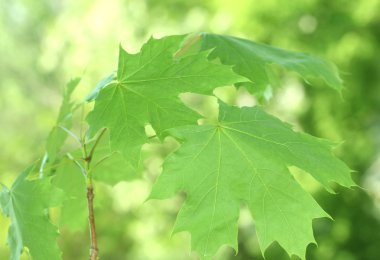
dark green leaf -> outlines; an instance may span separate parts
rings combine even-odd
[[[275,80],[275,72],[272,67],[267,65],[275,64],[287,70],[298,73],[303,79],[307,80],[313,78],[321,78],[332,88],[340,92],[343,87],[342,82],[334,65],[321,59],[308,54],[292,51],[274,47],[244,39],[229,36],[206,33],[202,33],[200,38],[201,42],[201,50],[205,50],[212,49],[209,59],[219,58],[223,64],[234,65],[234,71],[239,74],[249,79],[253,82],[253,87],[246,85],[252,93],[262,94]]]

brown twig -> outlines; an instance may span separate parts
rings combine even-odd
[[[98,258],[98,250],[96,234],[95,221],[93,206],[94,193],[92,184],[87,186],[87,191],[88,209],[89,215],[88,217],[89,221],[90,235],[91,239],[90,254],[90,260],[97,260]]]
[[[94,189],[92,179],[92,173],[90,165],[96,148],[101,138],[104,134],[107,128],[104,128],[98,136],[93,147],[92,148],[89,154],[87,153],[86,144],[87,143],[83,142],[82,151],[83,149],[83,156],[86,174],[87,190],[88,212],[88,217],[91,243],[90,248],[90,260],[98,260],[99,249],[98,249],[96,233],[95,222],[94,209],[93,205],[94,195]]]

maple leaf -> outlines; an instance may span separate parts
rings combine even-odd
[[[162,199],[170,197],[179,191],[186,192],[186,199],[177,217],[174,232],[189,231],[192,237],[192,248],[205,257],[211,257],[221,245],[226,244],[238,250],[237,238],[239,210],[242,202],[247,205],[254,219],[261,249],[265,251],[272,242],[276,241],[290,254],[304,258],[307,245],[315,242],[312,230],[312,222],[314,218],[328,217],[328,214],[323,211],[310,194],[303,190],[290,173],[287,167],[295,166],[309,173],[327,189],[331,191],[330,182],[336,182],[347,187],[355,185],[350,176],[350,169],[342,162],[332,155],[331,150],[334,145],[328,141],[316,138],[306,134],[293,131],[290,126],[267,114],[258,107],[244,108],[231,107],[219,101],[219,122],[215,124],[192,126],[185,126],[169,130],[168,133],[182,142],[181,146],[164,161],[162,173],[154,184],[150,198]]]
[[[10,190],[3,185],[0,195],[0,202],[3,213],[11,219],[11,224],[8,235],[8,243],[11,248],[11,260],[19,260],[24,247],[28,248],[31,256],[34,260],[61,259],[61,254],[56,243],[58,232],[56,228],[50,221],[46,213],[46,209],[60,205],[63,197],[63,192],[51,185],[50,178],[28,180],[27,177],[34,170],[34,165],[25,170],[15,181]]]
[[[74,108],[74,104],[71,100],[71,96],[73,92],[79,83],[81,78],[75,78],[68,83],[64,91],[63,96],[63,100],[60,109],[56,124],[52,129],[49,134],[46,145],[46,151],[50,162],[54,162],[56,158],[58,152],[61,147],[64,143],[67,137],[68,133],[64,129],[70,129],[72,125],[72,111]]]
[[[211,60],[218,58],[223,64],[232,65],[235,72],[251,80],[252,84],[244,84],[251,92],[258,96],[263,95],[266,90],[276,83],[276,74],[274,68],[267,65],[275,64],[287,70],[295,72],[301,76],[306,81],[312,78],[321,78],[332,88],[340,92],[343,87],[342,81],[335,66],[327,61],[305,53],[287,50],[231,36],[208,33],[201,33],[189,38],[184,44],[181,49],[180,54],[192,53],[198,50],[205,50],[212,49],[209,59]]]
[[[120,48],[117,78],[101,89],[96,99],[94,109],[88,116],[87,120],[90,126],[90,135],[94,135],[101,127],[108,127],[110,131],[111,148],[120,151],[135,168],[140,164],[140,154],[141,146],[148,141],[144,127],[150,123],[159,136],[167,129],[177,126],[192,124],[196,123],[199,115],[184,105],[178,97],[181,93],[190,92],[202,94],[211,94],[214,88],[233,84],[246,79],[234,73],[230,67],[208,61],[207,56],[209,52],[202,52],[182,58],[177,58],[173,56],[186,36],[169,36],[158,40],[152,38],[144,45],[138,54],[128,54],[124,49]]]

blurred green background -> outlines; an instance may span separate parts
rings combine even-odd
[[[51,0],[0,0],[0,182],[9,185],[28,164],[43,155],[45,140],[57,114],[63,87],[70,78],[78,76],[84,77],[75,96],[80,100],[101,79],[116,69],[118,46],[120,42],[129,53],[138,51],[140,45],[152,35],[156,37],[202,31],[230,34],[289,49],[308,52],[332,61],[337,65],[345,82],[343,99],[319,82],[310,86],[290,76],[282,79],[283,87],[275,92],[267,107],[271,112],[311,134],[342,143],[335,151],[355,172],[352,177],[365,189],[350,190],[338,188],[338,195],[332,195],[305,180],[305,186],[335,221],[324,219],[314,221],[315,236],[319,246],[309,245],[308,259],[333,260],[375,260],[380,258],[380,0],[343,1],[311,0],[276,1],[242,0],[238,1],[222,0],[170,0],[164,1],[142,0],[101,0],[97,1]],[[195,254],[190,254],[190,237],[185,232],[171,237],[171,228],[181,201],[180,197],[167,201],[154,201],[144,202],[157,172],[159,160],[152,160],[143,181],[122,182],[113,187],[99,184],[96,211],[101,259],[172,260],[198,259]],[[215,259],[262,259],[255,234],[254,226],[247,211],[243,207],[240,225],[238,254],[227,248],[222,248]],[[59,242],[65,259],[88,259],[88,235],[85,229],[73,232],[63,229]],[[0,215],[0,259],[7,259],[9,255],[6,238],[9,221]],[[280,247],[274,243],[266,253],[267,259],[289,259]]]

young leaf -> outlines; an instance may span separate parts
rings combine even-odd
[[[119,62],[116,81],[104,87],[96,98],[94,110],[88,115],[87,120],[90,126],[90,134],[92,135],[102,127],[108,127],[110,131],[111,144],[112,150],[119,150],[136,168],[140,162],[140,148],[147,140],[144,127],[149,122],[159,136],[165,130],[173,127],[195,123],[200,116],[185,106],[178,97],[179,93],[190,92],[205,94],[211,94],[214,88],[232,84],[246,79],[233,73],[230,67],[209,62],[207,58],[208,52],[202,52],[180,59],[174,58],[174,53],[180,46],[185,36],[170,36],[160,39],[150,39],[137,54],[129,54],[120,47]]]
[[[276,241],[290,254],[304,258],[307,245],[315,242],[312,230],[312,219],[328,216],[313,199],[311,195],[304,191],[288,171],[288,166],[296,166],[308,172],[327,189],[331,190],[328,183],[335,182],[347,187],[355,185],[350,176],[350,169],[343,163],[332,155],[331,150],[333,146],[330,142],[302,133],[294,132],[290,126],[267,114],[257,107],[245,108],[230,107],[220,102],[219,123],[214,125],[186,126],[170,130],[169,133],[179,139],[182,143],[181,147],[167,158],[163,166],[163,172],[159,177],[153,188],[150,198],[166,199],[179,191],[184,191],[187,197],[178,215],[174,231],[189,231],[192,236],[192,248],[197,251],[204,257],[211,257],[221,245],[226,244],[237,250],[237,223],[241,202],[246,203],[250,210],[256,225],[258,239],[263,252],[272,242]]]
[[[33,180],[26,179],[35,167],[31,166],[24,171],[14,182],[10,190],[3,186],[0,195],[0,202],[3,213],[11,219],[11,224],[8,235],[8,243],[11,248],[11,260],[19,260],[22,251],[24,247],[28,248],[33,260],[60,259],[61,254],[56,243],[58,232],[55,226],[51,224],[45,210],[51,207],[59,206],[63,197],[62,191],[51,185],[50,178],[37,179]]]
[[[254,88],[250,88],[250,92],[260,94],[266,90],[271,84],[274,73],[273,69],[267,65],[275,64],[290,71],[298,73],[303,79],[307,80],[310,78],[321,78],[332,88],[340,92],[343,87],[342,82],[335,67],[331,64],[319,58],[307,54],[274,47],[244,39],[234,37],[230,36],[207,33],[200,34],[187,41],[193,45],[197,43],[196,39],[200,40],[201,50],[213,49],[209,57],[211,59],[219,58],[223,64],[234,65],[233,70],[237,73],[244,76],[252,81]],[[184,48],[190,48],[185,44]]]
[[[50,162],[54,162],[56,158],[57,153],[65,141],[68,133],[61,128],[70,129],[72,124],[72,110],[74,105],[71,101],[71,95],[80,81],[80,78],[75,78],[68,83],[64,91],[63,98],[56,124],[52,129],[48,137],[46,147],[47,152],[48,156]]]

